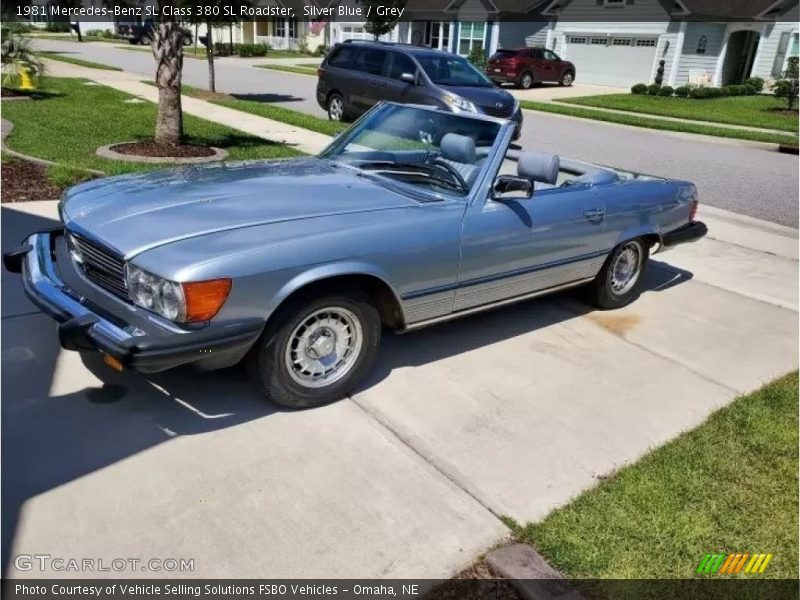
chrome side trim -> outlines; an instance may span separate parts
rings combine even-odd
[[[404,329],[398,331],[398,333],[404,333],[451,320],[514,303],[560,291],[566,289],[579,286],[592,281],[595,277],[589,277],[583,279],[552,287],[539,290],[518,296],[458,311],[446,315],[408,324]]]

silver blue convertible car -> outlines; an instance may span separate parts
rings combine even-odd
[[[378,352],[382,327],[405,331],[573,286],[585,286],[591,300],[603,310],[624,306],[638,296],[650,252],[705,236],[706,226],[696,221],[697,189],[691,183],[616,171],[546,154],[510,150],[514,122],[479,115],[442,112],[431,108],[383,103],[372,109],[315,158],[222,164],[108,178],[79,185],[66,192],[59,210],[64,227],[34,234],[3,258],[7,269],[21,273],[28,298],[59,322],[60,342],[65,349],[100,351],[110,366],[156,372],[189,363],[206,370],[228,367],[244,359],[258,387],[269,400],[288,407],[310,407],[347,396],[370,370]]]

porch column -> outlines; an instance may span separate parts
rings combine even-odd
[[[685,34],[687,26],[687,22],[682,20],[675,44],[675,48],[673,54],[673,58],[668,81],[669,86],[675,87],[676,83],[679,65],[685,40]]]
[[[284,40],[286,45],[286,49],[289,50],[290,48],[289,42],[290,36],[289,38],[290,29],[289,24],[290,26],[290,20],[285,18],[284,23]]]

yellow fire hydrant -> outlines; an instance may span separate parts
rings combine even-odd
[[[18,70],[20,77],[21,82],[20,89],[28,91],[35,90],[36,88],[32,76],[34,71],[30,66],[24,63],[20,63],[18,66]]]

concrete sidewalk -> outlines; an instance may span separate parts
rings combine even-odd
[[[710,226],[710,238],[654,257],[643,297],[622,311],[595,312],[568,294],[536,300],[404,336],[386,335],[375,374],[351,399],[312,411],[280,412],[264,403],[239,371],[199,374],[184,369],[149,377],[107,369],[97,358],[59,350],[54,325],[24,299],[18,276],[2,273],[3,338],[4,548],[13,554],[46,552],[59,557],[174,557],[195,559],[195,571],[160,574],[172,577],[447,577],[471,562],[476,555],[508,535],[497,516],[508,515],[521,522],[539,519],[612,471],[705,419],[711,411],[797,366],[798,292],[797,231],[701,206],[700,217]],[[2,205],[3,250],[16,243],[25,233],[55,223],[56,203]],[[61,573],[9,570],[13,577],[65,576]],[[153,573],[129,571],[106,575],[146,577]]]
[[[185,113],[227,126],[237,130],[275,142],[284,143],[308,154],[317,154],[331,142],[329,136],[248,113],[232,109],[202,100],[182,95],[182,106]],[[52,60],[46,60],[48,74],[57,77],[66,77],[85,78],[152,102],[158,102],[158,91],[156,87],[142,82],[143,76],[121,71],[94,69]]]

